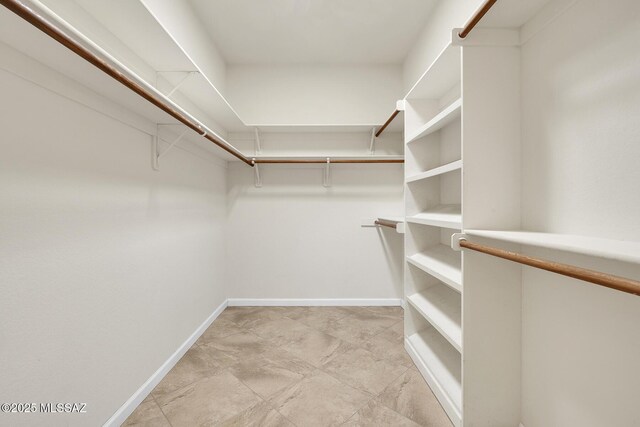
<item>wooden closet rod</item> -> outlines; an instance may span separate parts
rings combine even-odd
[[[328,163],[325,157],[321,159],[258,159],[252,160],[257,164],[328,164],[326,163],[335,164],[353,164],[376,163],[404,163],[404,159],[330,159]]]
[[[477,12],[473,15],[469,21],[458,35],[462,39],[466,38],[473,29],[485,15],[498,0],[487,0]]]
[[[167,102],[155,93],[124,74],[106,60],[89,50],[57,28],[35,12],[17,0],[0,0],[2,5],[70,50],[154,105],[167,113],[183,124],[250,166],[253,166],[251,160],[234,147],[210,134],[204,130],[205,126],[189,117]]]
[[[387,120],[375,134],[375,137],[379,137],[389,124],[393,121],[400,111],[401,110],[395,110]]]
[[[525,255],[496,248],[471,242],[461,238],[459,242],[460,247],[473,250],[522,264],[552,272],[620,291],[640,296],[640,282],[638,281],[570,265],[527,256]]]
[[[379,219],[373,222],[376,225],[397,229],[397,222],[388,221],[386,220]]]

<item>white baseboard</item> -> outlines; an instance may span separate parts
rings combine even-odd
[[[402,299],[391,298],[355,299],[271,299],[229,298],[228,300],[228,306],[402,306]]]
[[[316,306],[320,307],[333,306],[351,306],[356,307],[379,306],[402,306],[402,300],[398,298],[308,298],[229,298],[227,301],[230,307],[247,307],[251,306],[262,307],[285,306],[292,306],[311,307]]]
[[[225,300],[194,332],[163,364],[112,416],[103,426],[116,427],[121,425],[133,412],[137,407],[151,392],[164,377],[175,365],[211,324],[222,312],[227,306],[228,300]]]

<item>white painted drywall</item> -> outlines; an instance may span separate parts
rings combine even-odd
[[[263,187],[255,189],[253,171],[235,162],[230,164],[228,179],[228,236],[234,236],[228,239],[229,298],[269,298],[292,299],[315,298],[402,298],[402,271],[403,243],[402,236],[391,229],[369,228],[361,227],[362,220],[380,215],[403,215],[403,170],[401,165],[332,165],[331,174],[332,188],[322,187],[323,168],[314,166],[265,165],[261,167]]]
[[[640,53],[637,42],[640,37],[640,3],[634,0],[601,1],[580,0],[522,47],[523,189],[522,221],[525,229],[583,235],[625,240],[640,240],[640,172],[637,165],[640,154],[638,118],[640,114]],[[535,270],[523,269],[523,390],[522,421],[527,427],[550,426],[623,426],[640,425],[640,410],[637,404],[637,393],[640,377],[634,365],[640,352],[640,300],[636,297]],[[541,250],[537,255],[637,279],[640,275],[640,267]]]
[[[440,0],[433,8],[430,13],[429,18],[425,21],[423,30],[413,45],[403,64],[404,93],[412,87],[432,62],[436,59],[438,55],[451,40],[451,29],[462,27],[483,2],[485,0]]]
[[[396,101],[403,97],[401,68],[395,65],[357,66],[291,65],[274,66],[264,65],[243,66],[245,65],[228,66],[227,75],[227,90],[229,101],[247,124],[382,124],[395,108]]]
[[[117,119],[114,110],[122,109],[49,69],[37,71],[33,61],[24,61],[26,68],[16,74],[0,70],[0,245],[0,402],[87,402],[87,414],[55,414],[55,423],[74,426],[101,425],[157,370],[226,298],[225,271],[226,164],[202,151],[199,158],[180,148],[163,157],[159,173],[151,169],[151,136]],[[51,425],[53,416],[34,414],[0,414],[0,425]],[[71,100],[83,97],[91,108]],[[0,55],[1,66],[12,56]],[[127,123],[144,123],[142,116]],[[11,64],[10,69],[17,70],[20,64]],[[123,109],[120,114],[136,115]]]

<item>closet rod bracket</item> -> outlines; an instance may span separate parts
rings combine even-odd
[[[257,189],[262,187],[262,182],[260,173],[259,164],[257,163],[255,158],[252,158],[252,163],[254,167],[254,185]]]
[[[330,169],[331,159],[327,156],[326,162],[326,166],[324,171],[323,184],[324,187],[327,188],[331,186],[330,173]]]
[[[464,233],[453,233],[451,237],[451,248],[455,251],[461,251],[462,249],[460,246],[460,242],[464,240],[467,240],[467,235]]]
[[[255,139],[254,142],[254,149],[255,155],[260,155],[261,153],[261,143],[259,129],[256,127],[254,130]]]
[[[376,127],[372,128],[370,143],[369,151],[371,155],[374,155],[375,153],[376,132]]]

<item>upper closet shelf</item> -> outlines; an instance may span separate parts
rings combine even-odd
[[[406,222],[442,227],[457,229],[461,229],[462,225],[461,205],[441,205],[413,216],[408,216]]]
[[[439,55],[413,86],[404,98],[407,99],[430,99],[439,100],[454,87],[460,84],[461,80],[461,52],[459,46],[449,44]]]
[[[440,112],[434,118],[418,129],[412,134],[407,136],[406,141],[410,143],[416,140],[439,130],[460,117],[461,113],[462,100],[459,98]]]
[[[417,174],[407,178],[406,181],[408,183],[414,182],[433,177],[441,175],[453,171],[462,169],[462,160],[458,160],[448,164],[435,168],[419,174]]]
[[[508,231],[476,230],[464,230],[467,235],[488,238],[531,246],[551,249],[625,262],[640,263],[640,242],[617,240],[575,235],[524,231]]]

